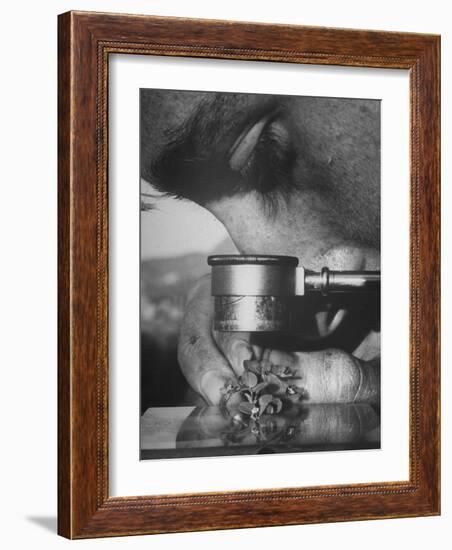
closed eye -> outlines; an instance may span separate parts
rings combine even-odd
[[[236,167],[243,181],[242,185],[248,189],[257,191],[270,205],[278,198],[287,198],[294,189],[293,170],[296,158],[296,153],[293,143],[291,134],[287,124],[282,118],[274,117],[266,121],[253,148],[249,153],[244,163],[240,167]]]

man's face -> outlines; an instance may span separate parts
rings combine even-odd
[[[284,254],[297,256],[306,268],[317,269],[327,265],[331,268],[346,269],[375,269],[379,267],[380,217],[380,146],[379,101],[240,94],[222,94],[143,90],[142,95],[143,123],[142,134],[142,175],[150,183],[201,203],[223,223],[240,252],[252,254]]]
[[[291,255],[298,257],[305,268],[318,270],[324,266],[341,270],[376,270],[380,265],[380,102],[367,100],[236,94],[142,90],[141,101],[142,117],[141,172],[144,179],[161,190],[198,202],[214,214],[225,226],[240,253]]]

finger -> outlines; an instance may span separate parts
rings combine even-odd
[[[328,349],[323,351],[289,353],[277,350],[264,350],[263,358],[272,364],[272,372],[278,376],[282,376],[280,392],[291,394],[290,388],[296,389],[298,395],[302,400],[317,403],[379,403],[380,397],[380,368],[379,361],[362,361],[344,351],[335,349]]]
[[[210,276],[203,277],[189,295],[184,313],[178,345],[178,358],[181,369],[187,380],[194,390],[203,396],[207,403],[215,405],[219,404],[222,396],[222,390],[230,384],[236,385],[237,381],[233,371],[213,340],[211,330],[213,315],[213,307],[210,292]]]
[[[257,360],[261,360],[262,358],[263,353],[264,349],[263,347],[254,343],[252,345],[254,356],[255,359]]]
[[[244,367],[243,362],[254,358],[254,350],[250,343],[250,333],[246,332],[222,332],[213,330],[212,335],[218,347],[224,355],[237,376],[241,376],[244,371]]]

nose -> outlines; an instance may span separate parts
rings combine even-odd
[[[341,243],[330,247],[323,251],[317,254],[312,259],[312,264],[305,267],[318,270],[326,266],[331,270],[346,271],[369,271],[378,270],[380,266],[379,256],[376,250],[358,246],[356,243]]]

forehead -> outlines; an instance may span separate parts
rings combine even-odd
[[[141,89],[140,100],[141,124],[141,135],[148,143],[152,142],[152,150],[157,153],[160,146],[167,141],[166,137],[171,131],[180,127],[203,105],[211,106],[212,113],[221,106],[225,118],[239,119],[260,106],[270,102],[283,106],[290,114],[291,121],[311,138],[323,144],[334,139],[341,140],[347,136],[350,142],[355,135],[358,146],[363,138],[371,134],[375,137],[379,132],[380,101],[376,100],[258,94],[172,90]],[[209,108],[203,110],[209,117]]]
[[[235,93],[169,90],[140,89],[140,129],[143,151],[149,158],[158,156],[167,143],[171,140],[178,131],[182,131],[185,124],[193,117],[201,112],[206,124],[218,121],[219,127],[230,126],[236,121],[238,121],[259,105],[275,100],[270,96],[266,95]]]

